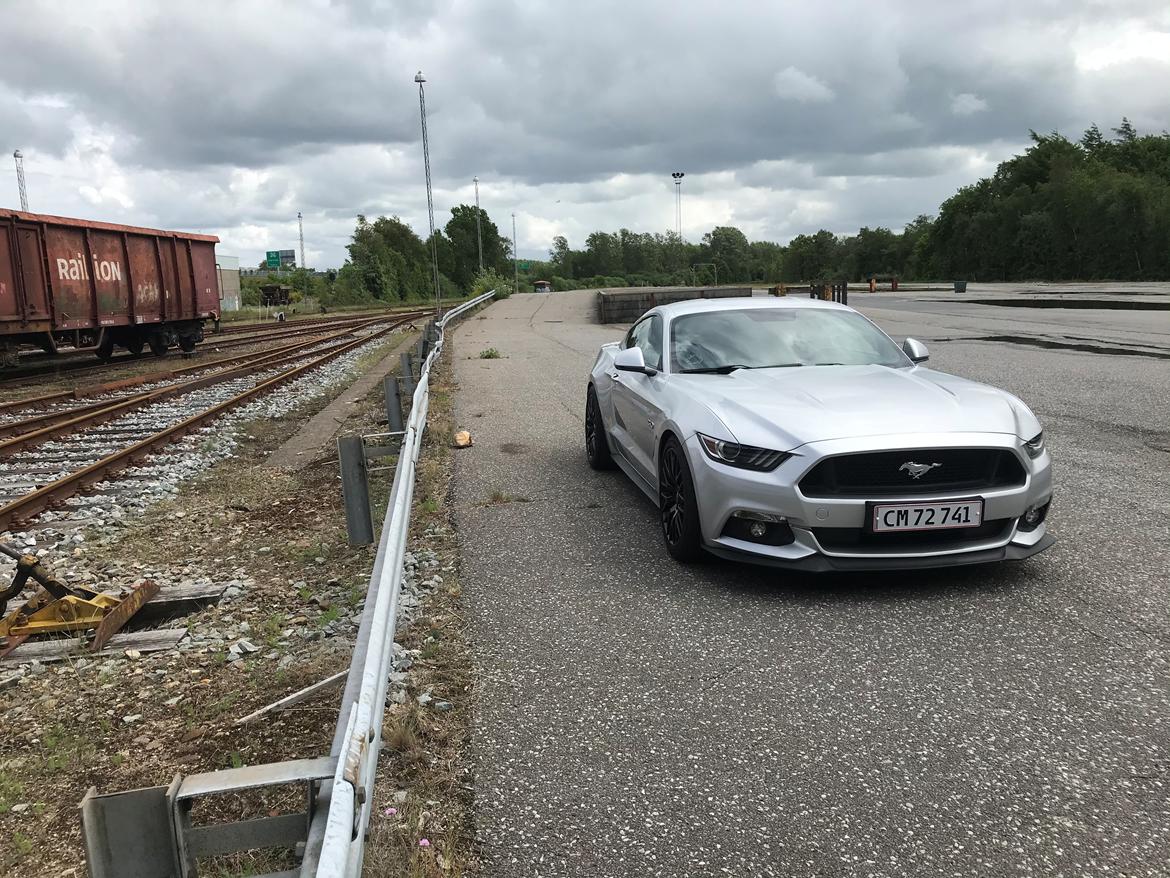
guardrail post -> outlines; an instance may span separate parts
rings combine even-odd
[[[370,507],[367,471],[362,436],[344,436],[337,439],[346,521],[346,526],[349,545],[354,546],[370,545],[373,541],[373,526]]]
[[[408,397],[413,396],[414,388],[414,378],[410,353],[408,351],[402,353],[400,357],[401,370],[401,379],[403,383],[402,390],[403,394]]]
[[[389,432],[401,432],[403,428],[402,408],[400,399],[398,382],[396,376],[391,375],[384,378],[385,408]]]

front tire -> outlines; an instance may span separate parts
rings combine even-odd
[[[587,459],[591,468],[595,470],[608,470],[613,468],[614,464],[610,450],[600,409],[594,389],[590,386],[587,392],[587,397],[585,417],[585,443]]]
[[[675,437],[669,436],[663,446],[659,458],[659,507],[662,532],[668,550],[675,559],[684,563],[695,562],[703,556],[698,508],[693,483],[684,449]]]

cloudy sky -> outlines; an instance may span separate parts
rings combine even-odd
[[[592,229],[663,231],[674,225],[672,170],[683,170],[683,232],[691,240],[718,224],[737,224],[751,237],[783,241],[822,227],[845,233],[864,225],[898,228],[1024,146],[1030,128],[1076,136],[1094,120],[1106,130],[1126,114],[1142,132],[1170,129],[1170,2],[969,0],[961,2],[698,2],[679,0],[447,2],[443,0],[264,0],[136,2],[109,0],[6,2],[0,44],[0,149],[23,149],[32,211],[219,234],[221,251],[255,265],[267,249],[296,247],[296,211],[303,210],[309,264],[339,266],[356,215],[398,214],[425,236],[427,223],[415,70],[425,72],[437,224],[445,224],[451,205],[473,200],[472,176],[481,179],[481,203],[505,233],[515,211],[521,256],[543,257],[555,233],[579,247]],[[11,158],[5,158],[0,206],[19,206]]]

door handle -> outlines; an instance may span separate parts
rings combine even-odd
[[[610,375],[611,379],[615,381],[619,381],[620,375],[620,373],[616,372],[615,372]]]

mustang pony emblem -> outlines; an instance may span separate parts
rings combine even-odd
[[[908,461],[899,466],[899,471],[907,471],[912,479],[918,479],[934,468],[941,467],[941,463],[924,464]]]

